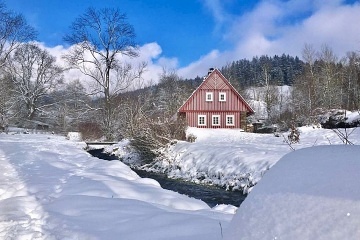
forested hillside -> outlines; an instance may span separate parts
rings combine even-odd
[[[259,57],[255,57],[251,60],[243,59],[235,61],[221,68],[223,75],[229,79],[233,85],[236,85],[240,88],[246,88],[250,86],[264,86],[266,83],[268,77],[269,79],[269,83],[275,85],[281,86],[282,85],[292,85],[297,77],[302,74],[304,67],[304,63],[298,57],[294,57],[284,54],[280,56],[275,55],[273,57],[265,55]]]

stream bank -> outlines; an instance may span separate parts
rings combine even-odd
[[[200,199],[206,203],[211,207],[213,207],[219,204],[229,204],[234,206],[239,207],[241,203],[245,200],[246,196],[240,191],[227,191],[223,188],[219,187],[193,183],[192,182],[169,178],[165,174],[150,172],[146,171],[132,168],[140,177],[145,178],[150,178],[155,180],[159,182],[162,188],[170,190],[198,199]],[[116,160],[120,160],[114,155],[110,155],[103,152],[103,149],[95,149],[93,150],[87,150],[91,155],[100,159],[111,161]]]

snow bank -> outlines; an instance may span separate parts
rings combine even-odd
[[[241,189],[247,192],[261,179],[265,172],[269,169],[282,157],[286,154],[292,151],[288,144],[284,142],[284,136],[276,137],[272,134],[256,134],[243,132],[239,130],[227,129],[211,129],[189,128],[186,134],[192,134],[197,137],[196,142],[192,143],[181,141],[163,150],[162,157],[157,159],[153,164],[145,166],[146,170],[162,172],[173,178],[180,178],[192,181],[197,183],[212,184],[222,186],[228,189]],[[300,143],[291,145],[295,149],[319,145],[342,144],[342,142],[336,134],[332,130],[313,127],[300,127]],[[354,130],[349,140],[355,144],[360,144],[360,128]],[[286,138],[288,133],[283,133]]]
[[[67,137],[68,140],[73,141],[82,141],[82,134],[79,132],[68,132]]]
[[[353,112],[345,110],[339,109],[334,109],[327,112],[320,114],[318,118],[320,122],[323,127],[332,129],[333,128],[344,128],[345,126],[349,127],[353,127],[360,126],[360,113],[359,111],[355,111]]]
[[[83,144],[67,140],[63,137],[52,135],[16,134],[12,135],[0,134],[0,167],[2,171],[0,175],[0,239],[118,239],[137,240],[152,239],[156,240],[215,239],[221,239],[221,229],[219,223],[225,229],[228,225],[233,215],[230,207],[220,206],[211,210],[204,202],[171,191],[162,189],[155,180],[141,178],[124,164],[118,161],[103,161],[91,156],[83,150]]]
[[[118,144],[109,145],[104,148],[104,152],[111,155],[115,155],[123,162],[130,165],[133,165],[139,162],[140,158],[139,154],[136,151],[130,144],[130,140],[126,139],[124,139],[117,143]]]
[[[346,120],[347,123],[352,123],[356,122],[360,123],[360,110],[356,112],[351,112],[347,113]]]
[[[239,208],[228,230],[225,235],[227,240],[244,239],[258,240],[267,239],[315,239],[319,240],[338,239],[356,240],[360,239],[360,192],[359,188],[360,178],[360,146],[344,146],[325,146],[302,149],[285,156],[270,170],[256,186]]]

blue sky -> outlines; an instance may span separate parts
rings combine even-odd
[[[126,13],[130,24],[134,26],[137,36],[137,41],[142,52],[139,60],[147,61],[151,74],[147,73],[149,78],[154,80],[163,67],[174,69],[183,77],[193,77],[207,73],[207,67],[220,67],[232,61],[264,54],[273,55],[283,53],[301,57],[301,52],[305,43],[312,44],[316,49],[320,49],[322,44],[327,44],[341,57],[345,55],[347,51],[360,51],[360,29],[357,25],[360,21],[360,5],[359,0],[260,0],[253,1],[241,0],[100,0],[3,0],[8,8],[25,16],[28,22],[36,28],[39,34],[38,40],[54,54],[65,51],[67,46],[63,43],[62,38],[75,18],[84,12],[89,6],[97,8],[115,7]]]
[[[214,32],[214,20],[211,13],[200,0],[178,0],[178,1],[166,0],[87,0],[6,0],[6,5],[11,9],[24,15],[31,25],[37,29],[39,34],[38,40],[50,47],[63,44],[62,37],[66,32],[72,21],[89,7],[101,8],[108,7],[115,7],[127,14],[129,23],[134,26],[137,36],[137,42],[141,45],[151,42],[157,42],[161,47],[165,56],[178,58],[180,66],[184,66],[214,48],[224,49],[226,44],[223,40],[222,37]]]

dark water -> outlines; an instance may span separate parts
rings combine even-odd
[[[211,207],[215,206],[218,204],[230,204],[238,207],[246,197],[246,195],[244,195],[239,191],[227,191],[224,189],[219,187],[203,185],[193,183],[177,179],[173,179],[169,178],[164,174],[149,172],[143,170],[131,169],[134,171],[142,178],[149,178],[154,179],[159,182],[162,188],[174,191],[197,199],[200,199],[206,203]],[[108,160],[119,160],[116,156],[107,154],[102,152],[102,149],[97,149],[87,151],[93,156],[101,159]]]

